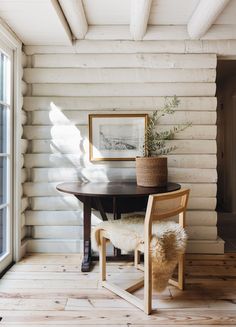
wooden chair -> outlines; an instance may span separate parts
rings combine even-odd
[[[144,278],[137,281],[125,289],[125,290],[114,284],[106,280],[106,244],[109,240],[109,236],[105,230],[101,230],[100,237],[99,256],[101,285],[143,310],[146,314],[150,314],[152,310],[152,259],[149,251],[152,232],[152,220],[163,220],[178,215],[179,219],[179,223],[184,229],[185,225],[185,215],[189,193],[189,189],[185,189],[173,192],[149,196],[147,208],[144,223],[144,242],[140,243],[135,250],[134,257],[134,264],[136,268],[144,271]],[[178,263],[178,280],[176,281],[170,278],[169,283],[177,287],[182,290],[184,289],[184,254],[180,256]],[[137,290],[144,286],[144,301],[142,301],[131,293]],[[140,253],[144,253],[144,265],[140,265]]]

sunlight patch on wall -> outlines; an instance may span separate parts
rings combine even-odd
[[[96,169],[96,164],[89,161],[89,151],[88,128],[86,125],[86,133],[84,124],[81,126],[81,130],[74,124],[70,121],[58,106],[57,107],[52,101],[50,104],[51,109],[49,113],[49,117],[52,124],[50,132],[51,136],[50,145],[50,153],[49,161],[58,167],[60,167],[60,171],[64,170],[63,174],[65,179],[67,175],[67,170],[73,168],[73,172],[70,172],[70,177],[73,176],[75,181],[77,180],[85,182],[88,181],[109,181],[106,171],[106,167],[101,167],[101,163]],[[49,170],[48,175],[52,174]]]

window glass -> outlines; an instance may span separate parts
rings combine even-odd
[[[3,53],[0,53],[0,101],[4,103],[5,104],[10,104],[10,90],[11,92],[9,85],[10,87],[10,72],[11,74],[10,67],[10,61],[7,56]]]
[[[8,109],[1,104],[0,105],[0,153],[5,153],[5,155],[8,151],[7,150],[7,111]]]
[[[6,208],[4,208],[0,210],[0,256],[4,255],[6,253],[7,249],[7,242],[6,238],[7,234],[7,225],[6,216],[7,218],[6,212]]]
[[[7,159],[4,157],[0,157],[0,205],[5,204],[7,201],[7,184],[6,186],[7,178]]]

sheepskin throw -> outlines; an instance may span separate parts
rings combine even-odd
[[[186,248],[187,236],[184,229],[177,223],[170,221],[155,221],[153,223],[151,245],[152,264],[153,266],[153,287],[160,292],[166,288],[168,281],[171,277],[176,266],[180,255],[184,253]],[[114,220],[103,222],[95,227],[92,234],[92,246],[94,250],[98,250],[100,239],[100,231],[104,230],[108,233],[110,240],[115,247],[125,251],[131,251],[135,250],[139,243],[144,241],[144,217],[140,215],[136,215],[134,216],[126,217],[119,220]]]

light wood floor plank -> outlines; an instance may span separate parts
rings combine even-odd
[[[0,290],[12,289],[19,288],[23,289],[26,288],[40,288],[53,289],[58,288],[56,289],[72,288],[76,289],[91,288],[97,288],[98,284],[98,281],[89,279],[87,280],[54,280],[47,279],[39,280],[13,280],[9,279],[9,280],[5,278],[0,281]]]
[[[29,262],[31,265],[34,264],[41,264],[39,263],[46,264],[56,264],[54,263],[61,264],[71,264],[80,265],[80,264],[82,260],[82,255],[80,254],[61,254],[63,255],[57,254],[27,254],[27,256],[21,260],[19,264],[24,264]]]
[[[186,260],[186,263],[187,267],[196,266],[206,266],[210,267],[212,266],[216,267],[221,266],[235,266],[235,263],[236,259],[234,260],[229,260],[225,259],[227,260]]]
[[[3,276],[2,280],[13,280],[11,281],[18,280],[46,280],[44,279],[51,280],[68,280],[81,281],[96,280],[98,277],[98,273],[90,272],[91,273],[72,272],[68,273],[54,272],[49,272],[46,274],[44,274],[40,272],[13,272],[9,271],[7,275]],[[127,271],[124,273],[120,272],[116,272],[112,273],[112,278],[117,279],[129,280],[132,279],[137,279],[141,278],[143,274],[139,271],[134,272],[127,272]]]
[[[186,272],[187,276],[211,276],[230,277],[236,277],[236,262],[234,266],[192,266],[187,267]]]
[[[1,298],[0,301],[0,311],[3,310],[15,310],[13,311],[22,310],[28,310],[43,311],[54,310],[52,311],[59,310],[64,310],[67,302],[67,298],[61,299],[33,299],[11,298]]]
[[[47,323],[77,325],[81,323],[85,325],[94,324],[98,325],[115,324],[132,324],[155,325],[159,324],[168,325],[174,324],[181,325],[207,325],[236,325],[236,310],[218,310],[186,309],[183,310],[161,309],[153,312],[151,316],[148,316],[138,309],[130,310],[125,309],[121,310],[90,310],[64,311],[47,311],[43,312],[27,311],[2,311],[2,317],[3,315],[2,323],[25,323],[25,325],[36,323]]]
[[[81,265],[79,264],[29,264],[25,264],[17,263],[9,270],[12,272],[64,272],[73,272],[71,273],[76,272],[80,273],[81,271]],[[136,272],[136,269],[134,268],[132,263],[126,262],[128,263],[118,262],[116,263],[110,262],[108,267],[107,272]],[[99,272],[99,267],[96,265],[97,266],[93,267],[92,272]]]
[[[212,300],[206,299],[192,300],[192,301],[176,297],[175,299],[171,298],[167,299],[153,299],[153,307],[157,309],[197,309],[201,308],[202,310],[217,309],[228,309],[236,310],[236,302],[232,301],[230,302],[227,300]],[[122,299],[90,299],[68,299],[65,309],[69,311],[98,309],[102,309],[106,308],[106,310],[117,309],[115,310],[131,309],[136,310],[136,308],[131,304],[127,302]]]
[[[187,254],[186,256],[186,260],[207,260],[207,261],[211,260],[215,261],[216,260],[236,260],[236,253],[226,253],[224,254]]]

